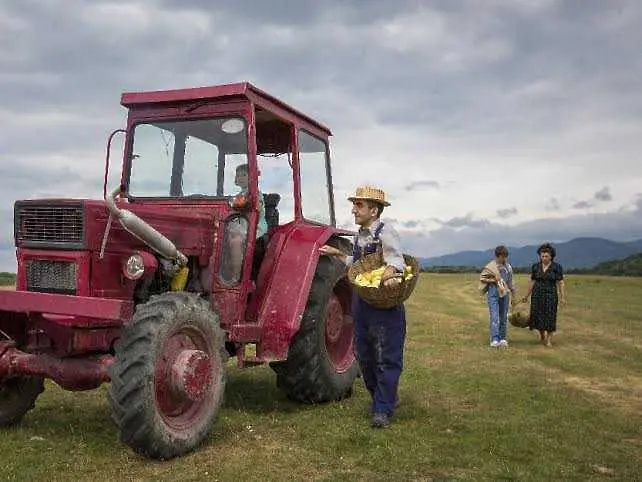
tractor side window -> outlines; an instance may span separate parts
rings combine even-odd
[[[140,124],[136,126],[135,131],[129,189],[131,193],[138,196],[158,197],[169,196],[169,174],[172,169],[172,163],[175,147],[175,137],[173,133],[159,128],[151,124]]]
[[[261,175],[259,179],[259,189],[263,194],[268,196],[266,203],[266,213],[267,223],[269,228],[285,224],[294,220],[294,184],[292,170],[290,164],[291,156],[288,152],[284,154],[269,154],[259,155],[257,159]]]
[[[330,204],[326,148],[325,142],[300,129],[298,133],[299,155],[301,186],[301,200],[303,216],[306,220],[328,225],[332,224]]]

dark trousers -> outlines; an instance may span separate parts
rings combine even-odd
[[[354,344],[364,383],[372,398],[372,413],[392,414],[395,408],[399,380],[403,367],[403,351],[406,334],[406,327],[405,310],[403,305],[390,309],[377,309],[366,303],[356,295],[353,296],[352,310],[354,325]]]

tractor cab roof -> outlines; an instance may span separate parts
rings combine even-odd
[[[298,124],[308,124],[321,131],[327,136],[331,136],[331,131],[325,126],[280,100],[247,82],[201,87],[158,91],[140,92],[131,92],[123,93],[121,99],[121,105],[128,108],[135,108],[139,106],[154,104],[195,102],[195,103],[226,99],[243,98],[253,102],[259,109],[270,112],[288,121]]]

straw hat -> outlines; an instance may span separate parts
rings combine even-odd
[[[357,188],[353,196],[348,197],[348,200],[352,202],[356,200],[368,200],[373,201],[379,203],[384,206],[390,206],[390,203],[386,201],[386,196],[384,191],[378,188],[369,186],[362,186]]]

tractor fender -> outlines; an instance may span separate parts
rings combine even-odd
[[[353,234],[330,226],[319,226],[307,224],[293,224],[290,229],[275,233],[268,247],[257,285],[256,299],[258,303],[257,323],[261,328],[261,335],[257,350],[257,356],[263,360],[276,361],[287,359],[290,342],[299,329],[311,286],[319,259],[319,248],[325,244],[350,246],[350,242],[340,237]]]

